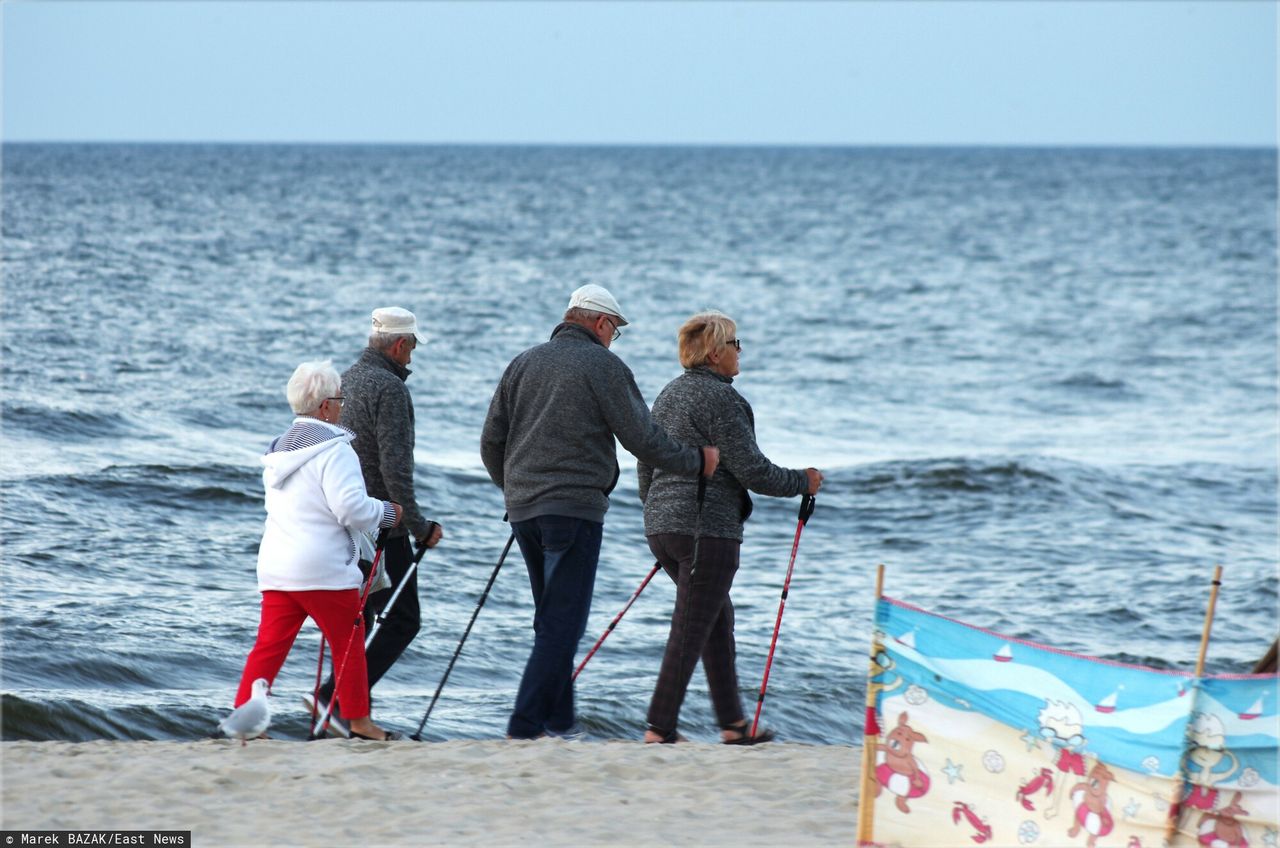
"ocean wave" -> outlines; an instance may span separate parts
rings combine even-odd
[[[76,410],[62,410],[42,405],[29,405],[4,403],[0,415],[6,427],[11,427],[49,439],[85,440],[115,438],[131,433],[135,429],[122,414],[111,412],[101,412],[82,409]]]
[[[1010,492],[1030,487],[1047,490],[1062,486],[1061,482],[1055,475],[1020,461],[993,462],[982,460],[955,458],[890,462],[869,467],[861,478],[853,482],[867,491],[898,490],[987,493]]]
[[[225,465],[179,466],[160,464],[141,465],[113,465],[89,474],[52,475],[27,479],[26,485],[36,490],[41,490],[64,496],[72,494],[97,496],[109,500],[121,499],[125,502],[206,509],[212,504],[260,504],[262,500],[260,476],[255,469]]]

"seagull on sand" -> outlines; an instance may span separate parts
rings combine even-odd
[[[266,731],[270,723],[270,710],[267,699],[270,684],[265,678],[258,678],[253,682],[251,698],[231,713],[219,723],[218,727],[228,737],[241,739],[242,747],[247,744],[246,739],[258,737]]]

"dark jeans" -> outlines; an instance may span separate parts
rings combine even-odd
[[[603,524],[569,517],[549,515],[512,523],[512,529],[527,566],[535,606],[533,647],[525,667],[508,727],[508,734],[514,738],[536,738],[548,729],[562,731],[570,729],[575,720],[572,672],[577,645],[584,633],[590,608],[602,536]]]
[[[368,686],[370,690],[390,668],[414,639],[420,628],[420,609],[418,587],[418,575],[416,570],[404,587],[366,652]],[[395,589],[411,565],[413,557],[409,537],[405,535],[388,539],[383,548],[383,561],[392,586],[371,594],[364,607],[364,620],[366,632],[371,631]],[[332,695],[334,681],[331,674],[320,689],[321,696],[327,703]]]
[[[734,611],[728,595],[739,564],[740,542],[732,539],[703,537],[698,544],[697,567],[693,568],[694,536],[658,533],[648,538],[650,549],[666,572],[676,583],[676,599],[669,636],[647,718],[650,728],[663,735],[676,731],[680,709],[697,661],[701,658],[707,679],[714,711],[721,728],[737,724],[744,719],[735,668]]]

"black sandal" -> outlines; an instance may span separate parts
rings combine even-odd
[[[755,735],[749,735],[750,728],[745,721],[742,723],[722,726],[722,730],[737,732],[741,735],[734,739],[723,740],[723,744],[730,745],[755,745],[774,741],[776,734],[772,729],[764,729]]]
[[[351,731],[350,736],[355,739],[359,739],[369,741],[391,742],[392,741],[402,741],[406,738],[398,731],[384,731],[385,735],[383,739],[378,739],[355,732]]]

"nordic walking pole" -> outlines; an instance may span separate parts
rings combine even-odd
[[[661,567],[659,563],[655,563],[640,585],[623,608],[611,622],[575,670],[571,679],[575,680],[588,662],[615,628],[625,614]]]
[[[319,653],[315,683],[313,689],[312,703],[310,719],[311,725],[313,727],[318,717],[319,703],[319,692],[322,684],[325,654],[326,652],[326,642],[322,632],[319,647]],[[313,735],[310,739],[315,739]]]
[[[1203,674],[1207,651],[1223,570],[1221,565],[1216,565],[1214,570],[1210,596],[1207,608],[1193,681],[1194,688],[1199,691],[1200,681]],[[1179,795],[1170,806],[1169,818],[1166,825],[1165,839],[1168,843],[1174,838],[1178,830],[1178,823],[1181,813],[1181,798],[1186,796],[1187,777],[1185,767],[1186,758],[1180,756],[1176,784]]]
[[[318,717],[318,709],[321,672],[325,650],[325,640],[322,633],[320,647],[320,655],[316,686],[313,695],[313,706],[311,724],[308,740],[313,741],[320,738],[327,728],[336,699],[338,667],[336,653],[333,657],[335,664],[335,684],[334,691],[323,717]],[[363,608],[368,596],[389,532],[384,529],[380,533],[376,542],[374,560],[367,579],[363,583],[353,630],[360,623],[363,613]],[[345,667],[346,653],[344,652],[342,667]],[[349,651],[350,639],[347,646]]]
[[[770,671],[795,562],[802,530],[816,507],[816,496],[805,494],[800,506],[797,526],[783,588],[770,648],[763,676],[761,688],[757,701],[757,705],[750,736],[755,737],[765,697]]]
[[[866,701],[866,717],[864,721],[864,742],[862,756],[861,788],[858,807],[859,811],[857,845],[871,844],[874,828],[874,809],[872,789],[874,785],[874,773],[877,738],[872,732],[879,690],[871,678],[881,670],[876,660],[882,647],[876,639],[876,618],[883,593],[884,565],[880,564],[877,571],[873,620],[873,629]]]
[[[379,534],[374,561],[361,592],[351,640],[349,638],[340,663],[335,652],[333,656],[334,666],[334,689],[326,709],[318,721],[313,722],[310,739],[320,739],[327,729],[337,701],[340,684],[346,668],[355,631],[363,622],[364,608],[367,602],[388,535],[388,531],[384,530]],[[425,545],[417,551],[413,561],[413,568],[420,561],[426,549]]]
[[[422,741],[421,736],[423,730],[447,680],[461,652],[481,609],[484,605],[501,568],[515,539],[514,530],[506,543],[467,626],[424,715],[416,731],[409,737],[415,741]]]
[[[655,562],[653,567],[622,610],[610,623],[604,632],[572,674],[572,681],[576,679],[587,663],[618,624],[625,613],[631,606],[661,567],[660,563]],[[707,477],[700,476],[697,485],[697,526],[695,530],[695,537],[692,570],[696,568],[698,542],[700,534],[702,507],[705,495]]]
[[[387,616],[410,578],[416,571],[426,547],[425,543],[420,549],[396,587],[384,607],[375,616],[374,625],[366,636],[365,645],[366,650],[368,649]],[[428,540],[437,525],[435,521],[428,522]],[[375,571],[371,570],[371,579]]]

